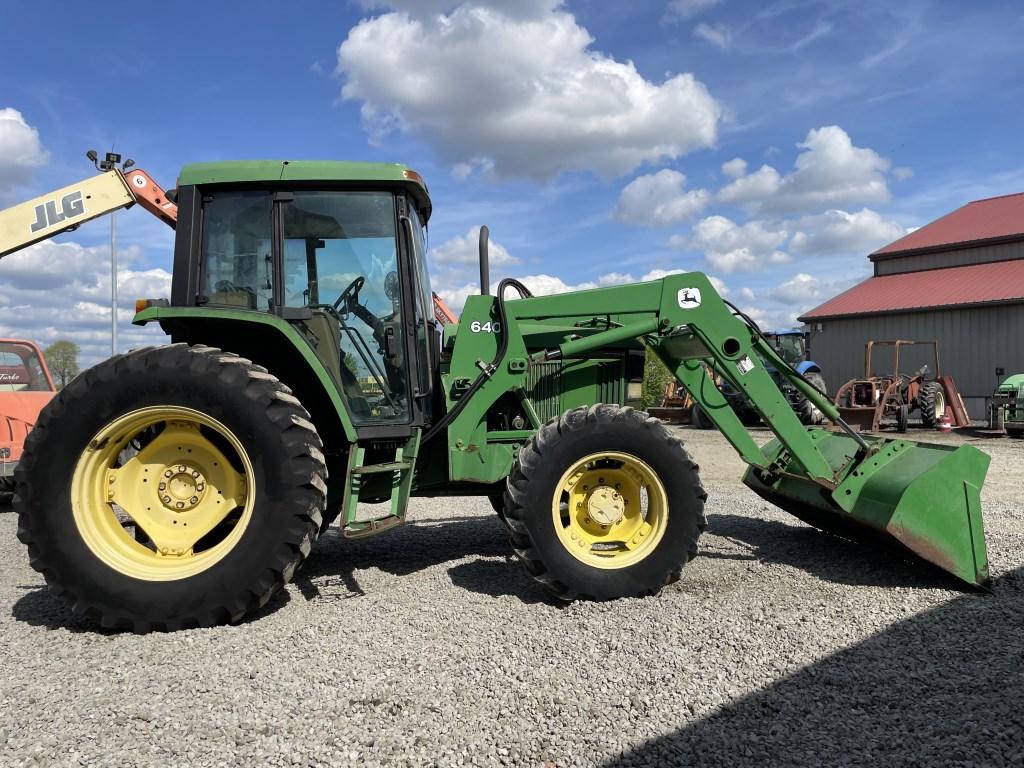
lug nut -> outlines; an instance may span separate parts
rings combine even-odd
[[[197,478],[201,475],[200,474],[197,470],[192,470],[191,475],[192,473],[193,478]]]
[[[172,501],[169,495],[165,495],[161,497],[162,502],[166,504],[168,504]]]
[[[196,487],[196,491],[200,492],[204,491],[206,485],[202,483],[198,483]]]
[[[169,478],[173,477],[173,471],[169,469],[164,472],[164,477]]]
[[[179,509],[183,509],[185,505],[183,504],[185,503],[180,501],[176,503],[176,507]]]
[[[199,499],[198,496],[194,496],[189,499],[190,503],[194,505],[198,503]]]
[[[166,483],[164,482],[160,482],[158,486],[159,491],[164,491],[166,488]]]
[[[184,465],[179,465],[178,470],[180,473],[184,473],[187,471],[187,467]]]

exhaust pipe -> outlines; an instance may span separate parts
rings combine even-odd
[[[488,247],[489,235],[489,228],[485,225],[481,225],[479,235],[479,267],[480,273],[481,295],[489,295],[489,251]]]

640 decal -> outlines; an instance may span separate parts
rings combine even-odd
[[[497,334],[501,332],[501,323],[497,321],[489,321],[482,323],[479,321],[473,321],[470,325],[470,329],[472,333],[493,333]]]

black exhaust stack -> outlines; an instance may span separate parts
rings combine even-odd
[[[489,295],[489,253],[488,249],[489,233],[489,228],[485,225],[480,226],[479,241],[479,262],[481,291],[481,295]]]

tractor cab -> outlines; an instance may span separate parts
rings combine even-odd
[[[425,261],[426,227],[432,209],[425,185],[419,174],[399,165],[340,162],[251,162],[194,164],[183,168],[178,184],[179,214],[176,259],[187,260],[191,269],[174,271],[171,306],[196,306],[271,314],[289,323],[314,351],[342,402],[352,426],[363,436],[409,435],[416,426],[429,422],[437,356],[437,330]],[[275,346],[270,332],[265,339],[242,342],[242,352],[259,362],[263,345]],[[230,348],[239,349],[238,340],[230,339]]]
[[[807,359],[807,333],[798,330],[771,331],[764,334],[781,358],[790,365],[795,367],[800,363]]]

